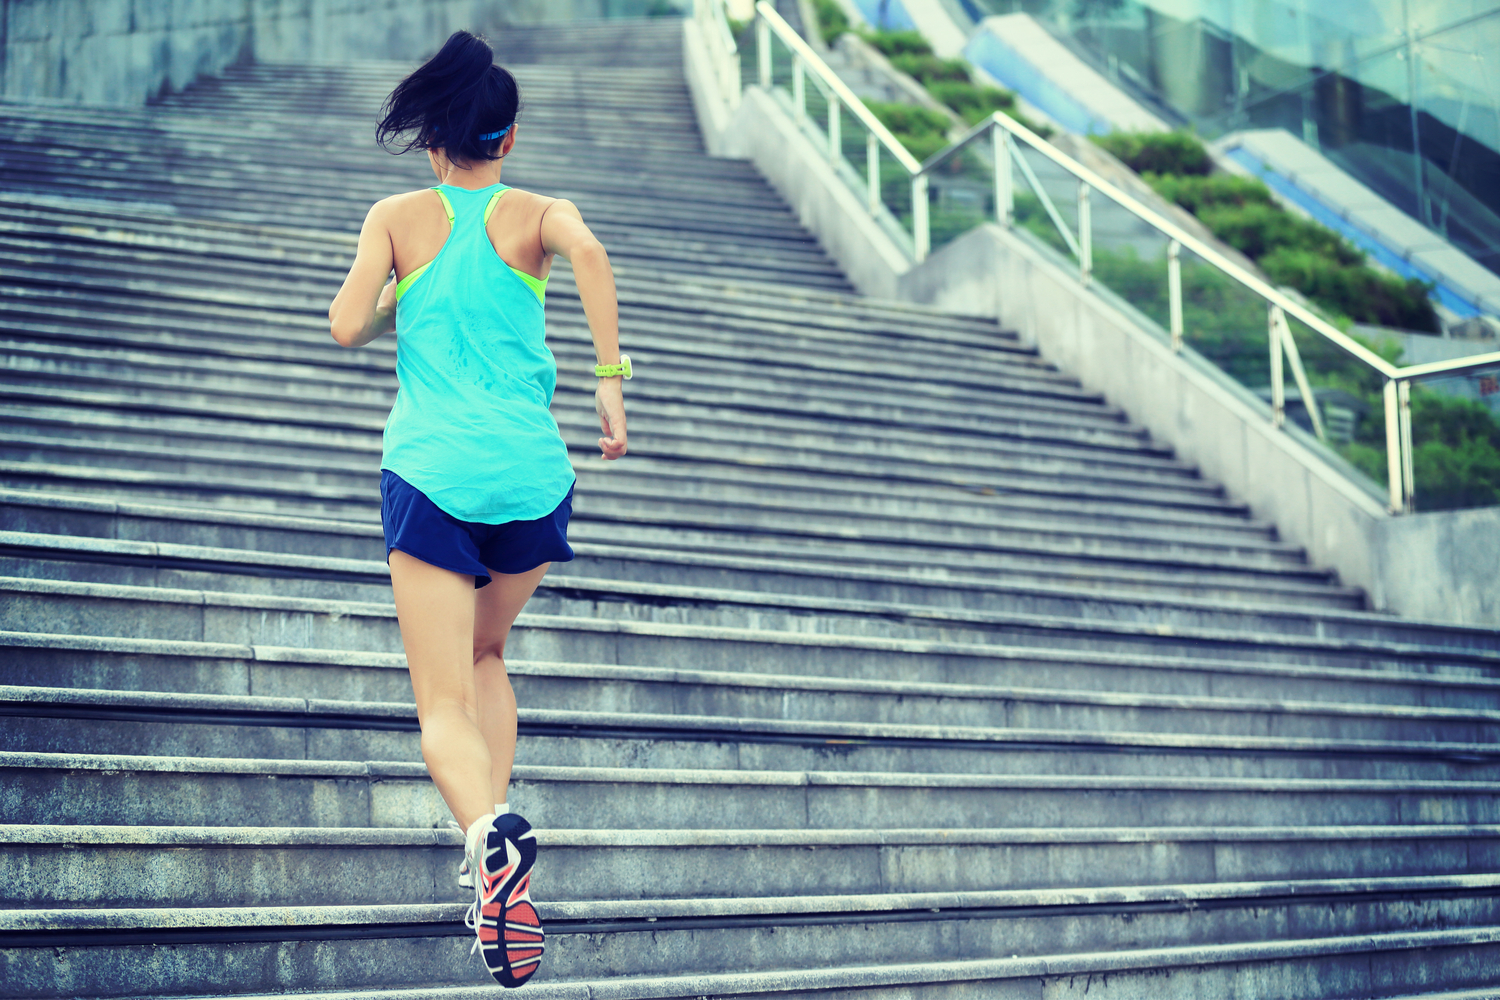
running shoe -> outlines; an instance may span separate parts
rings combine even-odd
[[[544,949],[544,931],[529,894],[530,876],[536,853],[536,837],[529,823],[517,814],[507,813],[494,818],[477,846],[477,853],[467,859],[475,884],[475,899],[464,922],[477,934],[471,952],[480,951],[488,970],[500,985],[510,988],[522,986],[538,969]]]

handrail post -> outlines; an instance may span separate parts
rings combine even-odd
[[[759,82],[763,89],[769,90],[772,83],[772,66],[771,33],[770,24],[762,17],[758,17],[756,25],[757,51]]]
[[[1397,384],[1401,461],[1402,495],[1402,510],[1405,514],[1414,512],[1415,502],[1413,439],[1410,404],[1411,380],[1402,378]]]
[[[867,205],[869,212],[873,215],[877,214],[881,201],[880,190],[879,145],[877,138],[873,132],[866,132],[866,141]]]
[[[807,115],[806,104],[806,69],[800,57],[793,53],[793,82],[792,91],[793,101],[796,117],[799,122],[804,121]]]
[[[1387,453],[1388,487],[1388,509],[1393,513],[1405,512],[1404,483],[1398,393],[1398,379],[1386,378],[1383,388]]]
[[[1008,228],[1012,225],[1014,212],[1014,194],[1011,145],[1012,140],[1008,131],[997,125],[992,125],[991,134],[995,176],[995,190],[996,220],[999,225]]]
[[[828,152],[829,162],[836,166],[841,155],[842,142],[841,137],[841,103],[839,97],[831,93],[827,95],[828,105]]]
[[[1080,181],[1078,189],[1078,210],[1080,273],[1082,283],[1086,286],[1090,283],[1092,268],[1091,218],[1090,201],[1090,187],[1088,183]]]
[[[1284,426],[1285,418],[1284,379],[1282,355],[1282,341],[1280,333],[1280,322],[1282,318],[1282,311],[1279,306],[1271,305],[1268,310],[1268,330],[1271,400],[1272,413],[1271,420],[1273,427],[1280,428]]]
[[[1181,248],[1180,242],[1174,239],[1169,242],[1167,255],[1169,295],[1169,326],[1171,338],[1171,347],[1174,353],[1180,353],[1183,345],[1183,313],[1180,252]]]
[[[922,263],[926,258],[930,250],[930,236],[928,210],[928,174],[920,173],[912,178],[911,193],[912,201],[914,246],[916,263]]]

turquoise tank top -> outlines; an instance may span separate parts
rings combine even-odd
[[[507,187],[498,183],[475,191],[444,184],[435,188],[449,217],[450,234],[436,257],[398,282],[396,323],[398,393],[384,431],[382,468],[395,473],[451,516],[465,521],[492,524],[536,519],[552,512],[570,490],[575,478],[565,445],[549,408],[556,384],[556,361],[545,343],[544,300],[546,282],[509,267],[494,250],[484,226]]]

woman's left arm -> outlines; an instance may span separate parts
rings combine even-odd
[[[395,328],[395,279],[390,277],[394,259],[387,219],[389,208],[385,200],[372,205],[361,230],[355,260],[347,277],[329,309],[330,331],[334,341],[345,347],[362,347]]]

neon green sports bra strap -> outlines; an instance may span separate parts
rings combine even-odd
[[[433,187],[431,190],[435,191],[441,200],[445,210],[448,221],[451,227],[455,220],[455,213],[451,202],[447,195],[438,187]]]
[[[510,189],[507,187],[503,187],[493,194],[489,200],[483,213],[483,223],[487,224],[489,219],[498,205],[500,198]]]

